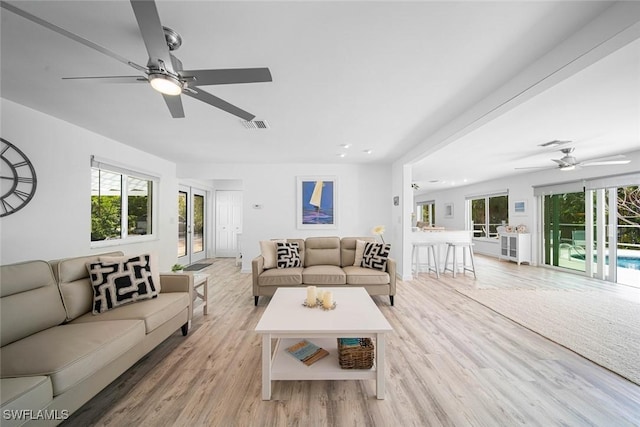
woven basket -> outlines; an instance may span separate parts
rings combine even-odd
[[[340,367],[343,369],[370,369],[373,367],[374,357],[374,346],[372,340],[369,338],[358,338],[356,343],[351,343],[338,337],[338,351]]]

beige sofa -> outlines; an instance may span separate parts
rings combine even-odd
[[[355,260],[356,246],[356,241],[361,240],[373,242],[375,238],[365,237],[312,237],[305,239],[285,239],[291,243],[298,243],[303,267],[289,268],[265,268],[265,257],[261,254],[252,260],[252,275],[254,304],[257,305],[260,296],[272,296],[279,287],[294,287],[312,285],[321,287],[352,286],[364,287],[370,295],[388,295],[390,299],[390,304],[393,305],[396,292],[396,263],[394,259],[388,258],[385,271],[353,265]]]
[[[60,423],[160,343],[179,329],[186,335],[193,308],[193,276],[189,274],[158,274],[161,287],[158,297],[120,306],[97,315],[92,314],[93,293],[86,263],[97,262],[101,256],[122,256],[121,251],[107,254],[72,258],[52,262],[32,261],[0,267],[0,386],[2,426],[29,424],[38,425],[55,425]]]

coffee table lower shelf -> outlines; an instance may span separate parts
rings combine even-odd
[[[372,369],[341,369],[339,362],[339,358],[336,338],[309,338],[308,340],[330,352],[329,355],[321,359],[309,367],[288,353],[285,349],[301,341],[302,338],[282,338],[277,340],[272,357],[271,372],[271,380],[347,380],[376,379],[377,372],[375,363]]]
[[[271,400],[271,381],[276,380],[364,380],[371,379],[376,380],[376,397],[383,400],[385,394],[384,377],[384,333],[371,335],[375,340],[375,363],[371,369],[341,369],[339,362],[337,344],[337,337],[311,336],[306,339],[329,351],[329,355],[309,366],[301,362],[286,352],[286,348],[298,342],[304,338],[280,338],[276,340],[273,353],[271,353],[271,344],[272,334],[263,334],[262,355],[262,400]]]

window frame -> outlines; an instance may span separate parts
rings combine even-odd
[[[91,240],[91,223],[89,229],[89,234],[90,248],[97,248],[144,242],[148,241],[157,240],[158,226],[157,222],[159,207],[158,195],[160,178],[147,172],[138,171],[128,167],[119,165],[115,162],[107,160],[103,161],[91,155],[90,174],[90,178],[93,182],[93,169],[118,174],[121,176],[120,198],[121,199],[120,210],[120,238],[107,239],[95,241]],[[129,177],[146,181],[150,184],[149,196],[151,197],[150,206],[151,227],[149,234],[139,235],[129,235],[128,230]],[[91,204],[92,193],[91,184],[89,202]],[[90,205],[90,221],[93,217]]]
[[[501,192],[496,192],[472,195],[466,197],[467,228],[472,231],[472,239],[478,241],[495,242],[499,242],[499,236],[492,237],[485,235],[479,236],[475,236],[472,205],[474,200],[484,200],[484,214],[485,218],[483,226],[487,230],[486,234],[490,234],[490,221],[491,217],[490,215],[491,199],[498,197],[506,197],[505,210],[505,224],[509,223],[509,191],[499,191]]]
[[[416,219],[413,223],[423,222],[424,214],[423,215],[424,210],[428,210],[429,220],[429,226],[431,227],[435,226],[435,200],[430,200],[426,201],[421,201],[416,203],[415,215]]]

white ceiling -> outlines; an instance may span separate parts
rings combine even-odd
[[[414,165],[413,181],[419,184],[421,193],[456,185],[467,185],[518,173],[530,173],[533,169],[515,169],[520,168],[539,167],[552,169],[564,179],[568,178],[551,159],[559,159],[565,155],[559,149],[569,147],[576,148],[572,154],[579,162],[597,158],[640,150],[640,39],[628,45],[494,120],[428,156]],[[572,141],[557,147],[544,148],[539,145],[553,140]]]
[[[421,142],[426,137],[489,94],[610,6],[610,2],[582,1],[508,2],[389,2],[321,1],[315,2],[227,1],[157,1],[161,22],[182,34],[183,45],[176,53],[187,69],[211,68],[270,67],[274,82],[207,87],[208,91],[269,122],[269,130],[247,130],[236,117],[184,96],[185,119],[172,119],[160,95],[146,85],[115,84],[62,80],[62,76],[135,75],[133,68],[2,9],[1,36],[1,95],[6,98],[178,163],[221,162],[390,163]],[[578,160],[639,149],[639,46],[636,42],[414,165],[414,179],[421,183],[429,180],[474,182],[514,172],[513,167],[553,165],[548,159],[561,154],[546,152],[536,145],[555,138],[575,140]],[[129,1],[106,1],[28,1],[12,2],[18,7],[143,65],[148,57]]]

